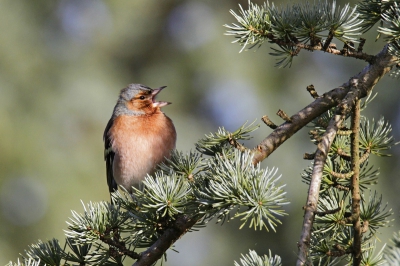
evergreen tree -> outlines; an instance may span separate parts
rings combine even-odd
[[[374,236],[380,228],[388,225],[392,213],[382,202],[382,197],[378,191],[370,192],[378,179],[378,169],[368,164],[370,156],[389,156],[386,150],[396,144],[391,135],[391,126],[382,118],[376,121],[360,114],[373,98],[373,88],[382,77],[388,74],[396,78],[400,75],[400,7],[395,0],[364,0],[352,8],[348,5],[339,8],[334,1],[321,0],[283,7],[278,7],[269,2],[259,5],[249,2],[247,9],[240,7],[238,12],[231,11],[237,22],[227,26],[227,35],[233,35],[243,51],[262,45],[266,41],[273,45],[271,56],[277,57],[277,67],[289,67],[296,56],[303,50],[327,53],[366,61],[367,66],[340,86],[319,96],[313,85],[306,87],[314,101],[290,117],[280,110],[277,114],[285,121],[280,125],[275,125],[266,115],[261,119],[273,131],[252,150],[239,142],[248,139],[259,126],[245,124],[233,133],[222,128],[195,143],[196,150],[185,154],[175,151],[167,162],[160,165],[155,177],[146,177],[141,189],[134,189],[132,195],[123,191],[112,194],[112,203],[104,202],[84,204],[84,214],[74,213],[68,223],[65,244],[61,244],[56,239],[31,245],[21,260],[10,265],[123,265],[125,256],[136,260],[135,265],[152,265],[164,256],[166,251],[184,234],[207,224],[212,218],[222,222],[228,219],[239,218],[242,222],[241,227],[247,225],[257,230],[275,230],[285,212],[281,206],[288,204],[283,186],[278,183],[280,176],[275,168],[261,168],[260,163],[295,133],[307,125],[313,126],[309,133],[312,141],[316,146],[316,152],[305,154],[304,159],[312,160],[311,166],[302,173],[303,180],[309,186],[307,199],[304,209],[303,229],[300,233],[297,265],[333,265],[344,259],[349,265],[398,265],[400,261],[399,235],[395,233],[391,247],[376,251]],[[378,23],[377,38],[384,38],[387,44],[375,55],[364,52],[363,47],[366,40],[358,37]],[[257,255],[253,250],[234,265],[282,265],[279,255]]]

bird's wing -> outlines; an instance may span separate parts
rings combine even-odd
[[[114,152],[111,145],[111,141],[110,137],[108,133],[113,123],[113,116],[109,121],[105,129],[103,137],[105,147],[104,154],[104,158],[106,162],[106,168],[107,182],[109,189],[109,193],[114,192],[116,191],[118,187],[116,182],[113,176],[113,162],[115,153]]]

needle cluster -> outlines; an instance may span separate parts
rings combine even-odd
[[[314,264],[323,265],[333,265],[344,259],[350,262],[353,260],[355,235],[354,226],[356,220],[360,222],[360,238],[362,257],[365,261],[383,262],[382,249],[376,256],[372,250],[376,248],[374,238],[379,228],[389,226],[390,217],[393,213],[382,201],[382,195],[378,195],[376,191],[371,192],[371,186],[377,184],[379,171],[368,164],[371,155],[380,156],[391,156],[384,152],[396,144],[391,135],[392,127],[382,118],[377,121],[361,116],[360,119],[358,145],[358,170],[354,168],[351,149],[352,141],[351,136],[352,130],[347,128],[345,122],[338,131],[329,151],[323,170],[315,219],[311,235],[309,258]],[[315,144],[319,144],[321,136],[327,127],[327,123],[336,111],[331,109],[318,119],[313,120],[314,126],[310,133],[311,139]],[[354,204],[355,196],[353,192],[355,183],[352,178],[357,170],[357,188],[361,194],[357,216],[354,215]],[[310,184],[313,170],[313,164],[302,175],[303,180],[306,184]],[[367,106],[364,102],[362,110]],[[368,265],[378,265],[376,264],[364,264]]]
[[[266,2],[262,5],[258,5],[249,1],[247,10],[240,5],[238,12],[229,11],[238,22],[224,25],[228,28],[227,34],[235,37],[233,43],[237,43],[242,46],[241,51],[262,45],[265,41],[274,44],[270,55],[278,57],[276,66],[281,67],[291,66],[294,58],[301,50],[320,51],[348,57],[353,57],[370,62],[374,59],[361,51],[365,40],[358,38],[361,34],[371,29],[376,23],[380,23],[378,30],[378,38],[381,34],[386,35],[385,39],[389,45],[389,50],[392,55],[399,57],[400,51],[399,37],[400,33],[400,25],[399,21],[400,8],[396,1],[364,0],[359,5],[352,8],[347,4],[342,7],[336,5],[336,1],[320,0],[312,3],[308,2],[296,4],[285,7],[277,7],[271,2]],[[339,50],[332,40],[337,40],[343,44],[343,49]],[[357,52],[354,44],[360,42]],[[396,72],[394,76],[400,74]]]
[[[140,249],[151,247],[164,235],[176,230],[180,230],[178,237],[183,233],[206,226],[207,222],[216,218],[217,222],[238,218],[242,221],[240,228],[246,225],[257,230],[274,230],[280,222],[279,218],[287,213],[281,207],[288,203],[285,197],[284,186],[279,184],[277,169],[262,168],[258,165],[254,166],[252,155],[249,151],[243,152],[236,148],[241,140],[250,138],[250,133],[259,127],[252,125],[244,125],[234,132],[229,132],[221,127],[218,132],[207,135],[196,144],[197,152],[191,151],[186,154],[176,151],[171,154],[171,158],[161,164],[154,177],[148,175],[143,182],[141,188],[133,188],[132,195],[123,190],[113,194],[112,203],[104,202],[84,204],[84,213],[72,212],[66,232],[66,244],[63,249],[56,240],[32,245],[26,255],[27,262],[32,259],[40,265],[48,264],[59,265],[62,260],[64,265],[72,265],[76,263],[83,265],[121,265],[126,257],[140,261],[144,256]],[[182,228],[191,220],[193,224],[187,228]],[[167,245],[165,252],[171,245]]]

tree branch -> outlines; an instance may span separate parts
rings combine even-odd
[[[173,226],[166,229],[160,238],[149,248],[145,251],[140,254],[140,258],[132,266],[144,266],[153,265],[157,260],[161,258],[172,244],[176,241],[184,234],[196,223],[198,219],[185,215],[179,215],[175,221]]]
[[[376,82],[371,84],[370,88],[365,87],[365,84],[354,78],[350,80],[352,88],[347,95],[338,106],[338,108],[335,114],[332,118],[318,146],[315,156],[312,175],[308,195],[303,224],[303,227],[299,243],[298,244],[300,253],[297,262],[296,266],[302,266],[307,263],[311,232],[312,229],[319,196],[319,192],[324,165],[331,145],[343,121],[357,103],[361,97],[365,97],[372,89]]]
[[[115,252],[110,252],[110,255],[115,258],[119,257],[123,254],[134,259],[139,259],[140,255],[136,252],[132,251],[126,247],[124,242],[120,241],[118,232],[114,228],[114,235],[117,237],[111,238],[109,233],[113,230],[109,227],[104,234],[99,236],[101,241],[102,241],[110,246],[110,251],[112,250]]]
[[[358,74],[354,76],[341,86],[326,93],[304,108],[290,118],[291,122],[286,122],[277,127],[274,131],[257,145],[253,150],[253,163],[256,164],[264,160],[284,142],[314,119],[330,109],[338,105],[341,100],[344,99],[352,87],[358,88],[360,93],[359,98],[360,99],[368,95],[379,80],[382,77],[389,72],[392,67],[397,63],[398,58],[389,54],[387,46],[385,46],[381,52],[377,54],[373,63],[368,65]]]
[[[390,70],[390,67],[384,67],[373,70],[374,64],[370,67],[368,66],[358,75],[350,80],[351,89],[343,100],[339,104],[336,113],[332,118],[318,146],[315,156],[313,169],[308,196],[304,218],[302,233],[300,238],[299,245],[300,254],[297,263],[298,266],[303,265],[307,262],[309,243],[311,235],[311,231],[313,224],[315,212],[317,209],[317,204],[319,196],[319,192],[324,165],[327,157],[328,152],[336,134],[339,129],[341,124],[346,117],[357,103],[359,104],[359,99],[369,94],[382,75]],[[363,72],[367,69],[369,69],[371,76]],[[379,75],[372,79],[370,78],[374,73]],[[383,60],[387,63],[391,61]],[[386,50],[384,49],[380,54],[381,54]]]
[[[284,142],[299,130],[305,126],[314,119],[330,109],[339,105],[339,110],[346,109],[346,106],[351,106],[355,96],[359,99],[368,95],[380,78],[390,71],[391,67],[395,65],[397,58],[388,54],[386,46],[376,57],[373,63],[367,66],[358,74],[353,77],[341,86],[326,93],[304,108],[294,115],[290,117],[290,122],[285,122],[279,126],[257,146],[252,151],[254,155],[253,159],[254,165],[266,158]],[[142,253],[140,259],[135,262],[134,266],[138,266],[151,265],[163,256],[163,255],[173,243],[189,230],[198,220],[181,214],[176,220],[173,226],[165,230],[162,236],[148,249]],[[325,134],[321,142],[318,146],[318,150],[315,159],[316,165],[315,172],[322,171],[327,151],[331,142],[334,137],[339,125],[343,119],[344,114],[337,114],[331,122],[330,127]],[[311,221],[304,224],[312,227],[313,215],[314,209],[319,196],[312,198],[311,208],[307,205],[305,221]],[[319,191],[320,182],[313,182],[310,186],[311,195],[315,195],[316,189]],[[307,242],[310,237],[304,234],[304,248],[308,249]],[[357,93],[352,93],[350,98],[349,93],[352,89]]]
[[[341,124],[345,118],[345,115],[340,113],[343,110],[339,110],[332,118],[323,136],[321,141],[318,145],[317,150],[315,156],[312,175],[309,189],[307,203],[305,209],[305,213],[304,217],[302,233],[298,245],[300,251],[296,266],[302,266],[307,264],[308,256],[308,251],[310,242],[311,232],[313,225],[315,214],[317,210],[317,204],[319,196],[319,193],[323,170],[326,159],[331,145]]]
[[[280,39],[276,39],[272,33],[270,33],[265,36],[271,41],[269,42],[274,43],[280,46],[289,46],[296,47],[297,55],[302,49],[310,51],[321,51],[332,54],[346,57],[350,57],[358,59],[363,60],[369,63],[373,63],[375,56],[364,53],[362,50],[364,43],[362,43],[361,48],[356,51],[353,49],[347,49],[350,47],[348,46],[341,50],[337,49],[335,44],[331,43],[332,38],[329,35],[324,45],[321,44],[321,42],[311,45],[306,44],[301,42],[289,42],[285,40]]]
[[[228,143],[235,148],[241,151],[242,152],[246,152],[244,151],[248,150],[245,146],[239,143],[236,139],[231,136],[231,133],[228,139]]]
[[[351,124],[352,131],[351,138],[351,164],[353,173],[351,186],[352,196],[352,219],[354,231],[353,252],[353,266],[360,265],[362,258],[361,244],[362,232],[360,217],[360,204],[361,200],[359,184],[360,167],[359,144],[360,117],[360,100],[356,100],[355,107],[352,115]]]

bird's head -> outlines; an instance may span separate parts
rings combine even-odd
[[[127,114],[136,115],[151,114],[157,111],[162,107],[170,104],[170,102],[160,101],[156,101],[157,94],[163,90],[166,86],[161,87],[157,89],[152,89],[146,86],[139,84],[129,84],[127,88],[122,89],[117,104],[116,108],[119,107],[117,111],[123,111],[124,108]]]

